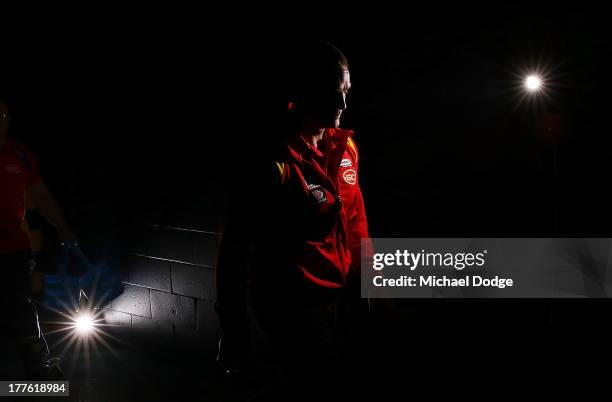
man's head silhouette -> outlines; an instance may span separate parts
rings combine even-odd
[[[314,129],[331,128],[339,128],[341,115],[347,108],[346,98],[351,86],[348,62],[343,53],[333,45],[327,42],[313,42],[296,46],[291,56],[287,79],[289,91],[289,105],[292,110],[299,118],[304,126]]]

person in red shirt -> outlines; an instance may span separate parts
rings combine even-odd
[[[6,102],[0,98],[0,274],[2,278],[0,282],[0,309],[4,318],[1,322],[9,327],[2,330],[2,335],[16,335],[20,352],[23,359],[27,375],[30,379],[43,378],[48,374],[58,370],[57,361],[50,358],[46,344],[39,325],[35,307],[29,298],[31,275],[35,268],[25,216],[26,209],[37,209],[44,218],[57,228],[59,241],[72,241],[76,238],[66,223],[61,210],[39,174],[37,161],[30,150],[9,136],[10,112]]]
[[[368,227],[358,174],[359,155],[352,131],[340,128],[341,116],[347,108],[347,96],[352,86],[347,58],[334,46],[324,41],[302,47],[291,71],[288,124],[266,170],[259,175],[255,188],[238,190],[230,199],[230,209],[221,232],[216,271],[217,299],[216,307],[223,333],[218,360],[227,374],[235,373],[246,352],[248,343],[247,302],[251,306],[258,324],[281,359],[286,371],[285,392],[306,397],[308,386],[330,388],[339,380],[337,369],[338,348],[335,342],[334,324],[339,298],[350,288],[358,291],[362,238],[369,249]]]

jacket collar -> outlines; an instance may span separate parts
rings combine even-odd
[[[352,136],[354,132],[351,130],[336,128],[331,129],[326,129],[320,144],[322,145],[316,148],[309,144],[300,136],[296,136],[290,139],[286,143],[290,156],[298,162],[301,163],[305,160],[311,161],[312,159],[320,161],[326,156],[335,155],[339,149],[345,149],[348,138]]]

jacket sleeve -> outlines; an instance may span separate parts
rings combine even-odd
[[[246,296],[249,264],[250,264],[255,246],[254,240],[264,224],[262,220],[266,214],[261,211],[265,208],[263,195],[268,196],[268,191],[280,182],[278,166],[274,165],[253,169],[253,174],[259,178],[253,181],[227,184],[232,188],[225,192],[229,195],[226,204],[226,211],[220,231],[217,257],[215,271],[215,280],[217,295],[215,306],[224,338],[229,344],[246,346],[249,328]]]
[[[359,276],[361,269],[362,257],[371,259],[373,252],[372,243],[370,239],[364,201],[359,183],[357,180],[355,191],[355,196],[352,203],[347,210],[347,223],[348,241],[351,252],[352,268],[353,272]],[[354,156],[356,171],[358,171],[358,158],[357,147],[351,138],[349,145]]]

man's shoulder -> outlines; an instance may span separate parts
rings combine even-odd
[[[348,137],[347,140],[347,149],[352,155],[355,159],[357,159],[359,155],[357,145],[352,137]]]

